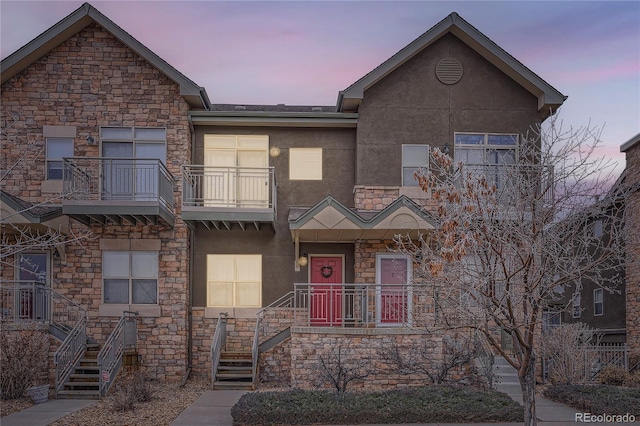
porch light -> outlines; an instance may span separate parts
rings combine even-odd
[[[307,265],[308,261],[306,255],[301,255],[298,260],[298,264],[303,267]]]
[[[279,156],[280,154],[280,150],[279,148],[274,146],[275,147],[271,147],[269,151],[270,155],[270,156],[275,158]]]

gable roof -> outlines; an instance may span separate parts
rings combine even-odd
[[[381,211],[361,211],[348,208],[331,196],[326,197],[311,208],[291,208],[289,214],[289,227],[294,241],[297,237],[302,241],[343,242],[364,239],[389,239],[398,233],[413,233],[430,230],[436,228],[437,224],[433,217],[412,200],[403,194]]]
[[[26,68],[54,48],[94,22],[100,25],[117,39],[180,86],[180,93],[188,104],[194,108],[209,109],[210,103],[205,89],[197,85],[125,31],[88,3],[84,3],[83,5],[2,61],[0,66],[1,82],[3,83]]]
[[[455,11],[441,21],[383,63],[347,88],[339,93],[337,103],[337,110],[348,112],[357,110],[363,98],[365,90],[372,86],[426,48],[448,33],[456,36],[484,58],[502,71],[519,84],[538,98],[538,110],[556,109],[568,98],[550,85],[528,68],[505,51],[461,17]]]

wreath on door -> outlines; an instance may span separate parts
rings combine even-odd
[[[321,273],[324,278],[328,278],[332,276],[333,272],[333,270],[332,266],[324,265],[320,270]]]

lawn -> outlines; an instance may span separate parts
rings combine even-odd
[[[401,423],[462,422],[523,422],[523,408],[504,394],[494,391],[445,386],[427,386],[374,392],[349,392],[343,395],[328,391],[313,391],[295,390],[280,392],[256,392],[243,395],[230,412],[236,425],[310,424],[372,424]]]

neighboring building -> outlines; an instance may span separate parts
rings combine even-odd
[[[188,373],[207,374],[212,367],[211,347],[219,316],[226,312],[227,349],[260,352],[260,378],[300,384],[312,380],[316,354],[348,336],[353,354],[362,354],[390,339],[403,346],[425,333],[418,328],[435,320],[433,296],[413,292],[412,259],[389,252],[394,234],[428,232],[434,228],[427,195],[418,188],[412,172],[426,164],[430,148],[453,149],[457,158],[471,165],[497,164],[518,150],[519,136],[554,112],[566,98],[455,13],[451,14],[381,65],[338,94],[337,106],[260,106],[211,104],[205,92],[87,3],[2,62],[2,116],[3,170],[7,169],[26,154],[22,167],[14,168],[2,184],[2,209],[10,216],[32,203],[45,203],[54,212],[23,213],[24,226],[41,229],[46,220],[59,219],[70,231],[91,230],[93,238],[66,244],[60,253],[23,251],[13,264],[39,265],[47,271],[36,278],[33,269],[0,265],[3,286],[19,280],[36,281],[88,311],[87,334],[103,344],[124,311],[138,311],[138,351],[142,364],[159,379],[178,380]],[[368,386],[385,386],[411,379],[382,374],[369,376]],[[437,359],[441,336],[433,335],[433,353]],[[263,320],[256,329],[256,313]]]
[[[640,308],[640,178],[640,132],[621,146],[621,152],[626,153],[625,186],[630,190],[625,203],[626,249],[625,291],[626,295],[626,322],[627,344],[633,361],[637,366],[640,361],[640,316],[630,313],[637,313]]]

